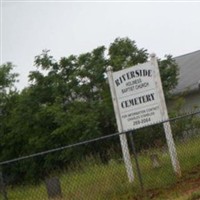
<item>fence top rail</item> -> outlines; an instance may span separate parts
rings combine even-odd
[[[149,126],[161,124],[166,122],[170,122],[182,119],[183,118],[184,118],[195,115],[200,114],[200,110],[195,112],[185,114],[172,118],[171,118],[167,120],[163,120],[153,124],[128,131],[119,133],[115,133],[103,136],[96,138],[91,139],[89,140],[83,141],[76,143],[60,147],[44,151],[32,154],[31,155],[23,156],[16,158],[0,162],[0,166],[23,160],[35,157],[40,156],[51,153],[59,151],[70,148],[76,147],[81,145],[85,145],[93,142],[102,140],[113,137],[118,135],[125,134],[130,133],[128,132],[136,131],[136,130],[144,128]]]

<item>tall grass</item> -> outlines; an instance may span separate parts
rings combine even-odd
[[[136,168],[133,156],[132,155],[132,160],[135,178],[134,183],[129,183],[127,177],[124,165],[122,161],[111,160],[107,165],[88,160],[80,164],[82,169],[73,169],[55,175],[59,177],[61,184],[63,200],[100,200],[111,199],[115,200],[122,199],[131,199],[138,194],[142,194],[139,182],[137,177]],[[177,179],[174,174],[168,152],[160,149],[152,149],[144,153],[139,153],[138,158],[144,186],[145,189],[162,188],[168,187],[177,182]],[[180,142],[176,144],[177,151],[182,171],[188,171],[200,163],[200,138],[194,138],[184,143]],[[9,200],[35,200],[39,199],[44,200],[48,199],[44,182],[37,185],[22,185],[14,188],[8,187],[7,190]],[[157,154],[160,160],[160,167],[156,168],[152,168],[152,163],[149,156],[153,153]]]

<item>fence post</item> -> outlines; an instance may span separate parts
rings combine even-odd
[[[6,187],[3,176],[2,169],[0,166],[0,191],[3,197],[3,200],[8,200],[6,189]]]
[[[133,154],[134,156],[136,167],[139,180],[140,186],[142,191],[144,191],[144,186],[141,172],[139,164],[137,155],[135,146],[133,138],[133,132],[129,132],[129,136],[132,149]]]

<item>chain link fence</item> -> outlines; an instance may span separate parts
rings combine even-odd
[[[120,145],[119,134],[117,133],[70,145],[59,148],[14,159],[0,162],[0,200],[45,200],[49,199],[78,200],[92,200],[96,199],[100,200],[111,199],[138,199],[146,194],[146,192],[156,188],[166,188],[176,184],[179,179],[175,174],[172,166],[163,128],[163,121],[158,124],[125,133],[128,141],[129,148],[134,177],[134,181],[129,183],[124,163]],[[200,165],[200,120],[199,116],[200,112],[185,115],[174,118],[170,120],[171,126],[182,174],[193,169],[196,166]]]

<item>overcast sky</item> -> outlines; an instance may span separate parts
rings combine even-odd
[[[138,47],[147,49],[149,53],[155,52],[160,59],[166,54],[170,54],[177,56],[195,51],[200,49],[200,2],[141,2],[108,2],[47,2],[9,1],[1,1],[1,64],[10,61],[16,66],[15,71],[20,74],[20,81],[17,86],[19,90],[28,85],[28,77],[29,71],[36,69],[33,65],[34,57],[42,52],[43,49],[49,49],[51,53],[57,60],[63,56],[76,55],[90,51],[99,46],[104,45],[108,47],[111,42],[118,37],[128,37],[136,42]]]

